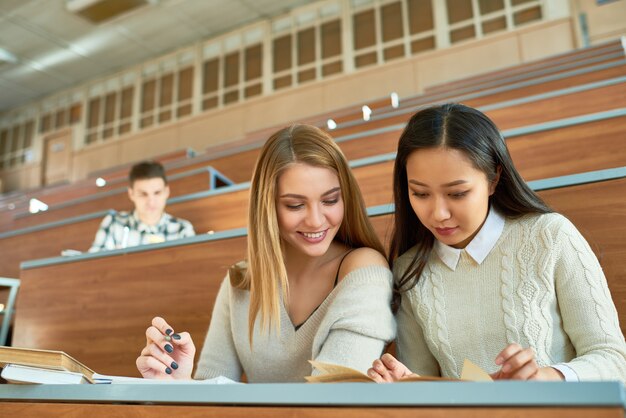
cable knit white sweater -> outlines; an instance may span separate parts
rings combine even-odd
[[[495,357],[507,344],[514,343],[533,348],[540,367],[563,363],[572,369],[580,380],[626,380],[626,345],[602,269],[586,241],[569,220],[558,214],[528,215],[516,220],[507,219],[501,237],[480,266],[463,250],[455,272],[447,267],[433,251],[426,267],[415,288],[404,294],[398,317],[398,357],[415,373],[459,378],[464,358],[469,359],[490,373],[496,371]],[[395,262],[394,272],[397,277],[406,270],[415,253],[412,248]]]
[[[201,353],[195,379],[205,379],[222,375],[239,381],[243,370],[249,382],[304,382],[304,376],[312,375],[312,366],[307,361],[311,359],[347,366],[366,372],[374,360],[380,356],[387,342],[395,339],[396,325],[390,307],[392,283],[392,274],[389,269],[379,266],[367,266],[355,270],[347,274],[303,325],[296,331],[282,303],[281,307],[280,336],[272,329],[269,334],[260,332],[258,321],[255,325],[252,350],[248,338],[248,327],[249,291],[233,288],[228,277],[223,281],[216,300],[208,333]]]

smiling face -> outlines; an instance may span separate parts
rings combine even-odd
[[[344,204],[338,176],[334,171],[301,163],[295,163],[289,165],[278,178],[277,187],[276,207],[280,236],[287,252],[294,250],[303,254],[313,257],[318,257],[325,254],[338,231],[344,217]]]
[[[413,210],[423,225],[432,232],[436,239],[447,245],[459,248],[466,247],[479,230],[488,215],[489,197],[494,192],[498,177],[490,183],[484,173],[476,168],[464,153],[458,150],[442,147],[414,150],[408,157],[406,167],[409,197]]]
[[[163,214],[169,194],[169,187],[161,177],[155,178],[135,180],[132,186],[128,190],[129,199],[134,203],[136,212],[141,221],[148,225],[155,225],[160,219]]]

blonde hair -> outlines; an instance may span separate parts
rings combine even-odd
[[[335,172],[338,177],[344,203],[344,218],[335,239],[342,242],[351,248],[370,247],[384,254],[384,249],[368,219],[362,195],[345,157],[330,135],[316,127],[308,125],[292,125],[273,134],[264,145],[256,164],[251,183],[248,219],[247,254],[247,265],[234,265],[230,271],[231,283],[234,287],[250,290],[249,323],[249,338],[252,345],[253,327],[259,313],[261,330],[269,330],[273,323],[278,331],[280,327],[280,306],[279,287],[283,298],[287,299],[289,289],[278,224],[276,205],[277,184],[279,176],[292,163],[302,163],[317,167],[327,168]]]

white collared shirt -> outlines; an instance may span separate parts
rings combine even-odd
[[[495,210],[490,209],[486,219],[480,230],[471,241],[464,249],[460,249],[449,246],[435,239],[434,250],[445,265],[449,267],[451,270],[455,271],[462,251],[464,251],[480,265],[491,251],[500,237],[504,228],[505,222],[505,218]]]
[[[505,221],[505,217],[491,207],[488,214],[480,230],[463,250],[449,246],[435,239],[434,248],[435,252],[444,264],[453,271],[455,271],[461,256],[461,252],[465,251],[477,264],[481,264],[486,258],[495,246],[504,229]],[[579,381],[578,376],[573,369],[563,363],[550,366],[562,373],[566,381]]]
[[[157,224],[153,226],[148,225],[142,222],[135,211],[131,212],[117,212],[113,211],[103,219],[89,252],[118,249],[141,245],[151,244],[183,238],[195,235],[192,224],[184,219],[176,218],[166,213],[163,214]]]

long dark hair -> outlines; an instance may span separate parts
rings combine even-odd
[[[394,260],[416,245],[417,251],[409,266],[395,282],[394,306],[398,307],[399,295],[415,286],[430,256],[435,239],[432,233],[419,221],[410,204],[406,169],[407,159],[415,150],[440,147],[455,149],[463,152],[478,170],[483,171],[490,183],[497,177],[498,166],[502,170],[495,191],[490,197],[490,205],[505,216],[513,218],[532,213],[548,213],[553,211],[525,182],[515,168],[503,138],[496,126],[486,115],[477,110],[461,104],[449,103],[420,110],[412,116],[400,137],[394,169],[394,191],[395,213],[394,228],[390,246],[389,263],[393,265]]]

